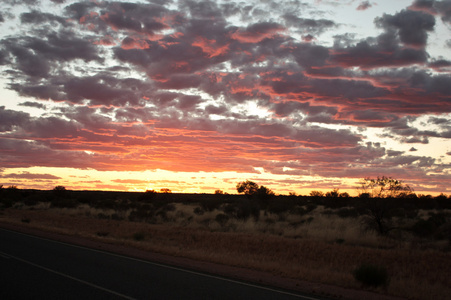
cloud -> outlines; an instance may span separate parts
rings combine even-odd
[[[414,10],[421,11],[434,15],[440,15],[443,22],[451,22],[451,4],[449,1],[419,0],[415,0],[411,6],[410,5],[409,9]]]
[[[286,22],[287,26],[291,26],[299,29],[302,33],[306,34],[319,35],[328,30],[338,26],[334,21],[326,19],[320,19],[302,18],[295,14],[291,13],[288,13],[282,16]]]
[[[20,19],[23,24],[34,24],[39,25],[37,24],[47,23],[51,24],[56,23],[60,25],[66,26],[66,19],[53,15],[49,13],[44,13],[34,10],[30,12],[23,13],[20,15]]]
[[[362,1],[356,9],[356,10],[360,10],[361,11],[366,10],[372,7],[372,4],[368,1]]]
[[[0,178],[4,178],[21,179],[31,179],[50,180],[54,180],[61,179],[61,177],[56,176],[49,174],[41,174],[26,172],[23,172],[19,173],[11,173],[3,175],[0,175]]]
[[[0,106],[0,132],[5,132],[13,130],[15,126],[25,123],[29,118],[29,114],[12,110],[5,109],[5,107],[4,106]]]
[[[17,104],[20,106],[30,107],[34,107],[40,109],[46,109],[46,106],[44,104],[36,102],[28,101],[25,102]]]
[[[344,67],[358,67],[365,70],[382,67],[399,67],[426,63],[428,58],[427,53],[422,49],[408,48],[404,48],[397,45],[396,36],[392,33],[388,32],[388,33],[381,35],[376,39],[370,38],[345,48],[335,48],[332,57],[333,61]]]
[[[435,45],[430,37],[436,30],[435,17],[439,16],[446,22],[446,3],[442,1],[416,1],[408,8],[376,18],[374,25],[379,32],[374,36],[363,36],[312,5],[292,1],[283,6],[270,1],[251,3],[200,1],[158,1],[139,3],[84,1],[73,2],[55,1],[64,12],[58,15],[42,6],[24,7],[16,18],[23,29],[4,36],[0,43],[0,61],[7,88],[28,99],[19,101],[22,108],[38,108],[46,111],[28,113],[9,107],[0,107],[0,162],[4,168],[38,166],[49,166],[114,170],[229,171],[256,173],[259,167],[274,174],[357,177],[386,174],[423,177],[440,164],[433,158],[408,155],[410,151],[400,151],[398,147],[381,146],[373,136],[400,144],[433,143],[439,138],[451,138],[449,123],[451,88],[449,57],[434,57],[429,51]],[[368,9],[374,2],[359,1],[358,9]],[[421,119],[424,129],[416,126]]]
[[[116,180],[111,180],[112,182],[128,184],[148,184],[149,182],[148,180],[144,180],[130,179],[114,179]]]
[[[427,41],[428,33],[434,30],[435,22],[435,17],[420,11],[402,10],[402,11],[394,15],[385,14],[375,20],[376,25],[389,31],[394,30],[398,34],[400,39],[404,44],[414,46],[425,46]]]

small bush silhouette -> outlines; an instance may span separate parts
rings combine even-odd
[[[142,232],[137,232],[133,234],[133,239],[136,241],[143,241],[145,238],[145,234]]]
[[[221,213],[219,214],[217,214],[215,218],[215,221],[219,223],[221,226],[225,226],[225,225],[228,221],[229,220],[229,216],[225,214]]]
[[[355,279],[360,282],[365,286],[370,286],[374,287],[383,286],[387,286],[389,280],[387,271],[385,267],[372,265],[373,264],[363,264],[354,270],[353,274]]]

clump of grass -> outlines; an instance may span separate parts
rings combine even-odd
[[[133,239],[136,241],[143,241],[145,238],[145,234],[142,232],[135,232],[133,235]]]
[[[354,278],[365,286],[372,287],[377,287],[382,286],[387,287],[389,280],[388,274],[386,268],[382,266],[378,266],[370,264],[363,264],[356,268],[353,272]]]
[[[21,221],[23,223],[29,223],[32,221],[28,218],[22,218]]]
[[[215,221],[219,223],[221,226],[225,226],[225,225],[228,221],[229,220],[229,216],[225,214],[221,213],[219,214],[217,214],[215,218]]]

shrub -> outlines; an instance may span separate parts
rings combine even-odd
[[[58,197],[64,197],[67,193],[67,191],[65,187],[60,185],[59,186],[55,186],[52,191],[53,191],[54,194]]]
[[[137,232],[133,234],[133,239],[136,241],[141,241],[145,239],[145,234],[142,232]]]
[[[151,201],[156,197],[157,193],[155,190],[146,190],[145,192],[140,195],[139,200],[142,201]]]
[[[193,212],[197,215],[202,215],[204,214],[204,210],[200,207],[195,207],[197,208],[194,208]]]
[[[228,222],[229,218],[229,216],[225,214],[221,213],[220,213],[216,215],[215,220],[217,222],[222,226],[223,226]]]
[[[338,210],[337,215],[341,218],[357,218],[359,215],[358,211],[354,208],[345,208],[345,207]]]
[[[260,208],[257,202],[246,199],[245,201],[241,201],[234,204],[229,204],[224,207],[224,212],[231,217],[235,218],[236,219],[240,219],[246,221],[249,217],[253,216],[256,221],[258,221],[260,213]]]
[[[65,208],[74,208],[78,206],[79,204],[76,200],[72,199],[64,198],[55,198],[51,200],[51,205],[52,207]]]
[[[223,202],[217,199],[202,199],[199,203],[201,207],[204,211],[212,211],[219,208],[219,207],[222,203]]]
[[[368,264],[363,264],[357,268],[353,272],[354,278],[365,286],[379,287],[380,286],[387,286],[389,281],[388,275],[387,271],[385,267]]]
[[[2,198],[4,199],[0,199],[0,208],[9,208],[13,206],[14,202],[12,199],[8,198]]]
[[[440,234],[438,228],[446,228],[445,224],[450,224],[451,215],[444,213],[432,213],[427,220],[420,219],[413,225],[411,229],[414,234],[420,237],[429,238],[435,237],[436,239],[440,239],[447,238],[447,235]]]

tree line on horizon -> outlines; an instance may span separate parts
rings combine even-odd
[[[358,194],[357,198],[417,198],[426,199],[439,198],[443,199],[450,198],[451,200],[451,195],[448,196],[443,193],[434,197],[432,195],[416,194],[412,188],[401,180],[390,177],[383,176],[381,177],[373,178],[367,177],[360,180],[357,188]],[[260,185],[250,180],[237,182],[236,189],[239,194],[243,194],[249,197],[264,199],[270,198],[276,196],[275,192],[266,186]],[[324,197],[329,198],[347,198],[352,197],[346,192],[340,192],[338,188],[333,188],[331,191],[325,192],[317,190],[312,190],[308,196],[316,198]],[[147,194],[154,194],[159,193],[168,194],[173,192],[168,188],[162,188],[158,191],[153,189],[144,191]],[[65,186],[59,185],[53,188],[54,193],[62,193],[67,190]],[[9,190],[18,190],[19,188],[15,185],[11,185],[7,187],[0,185],[0,190],[6,189]],[[217,195],[227,195],[228,193],[218,189],[213,193]],[[298,195],[294,192],[289,192],[288,196],[301,196],[303,195]]]

